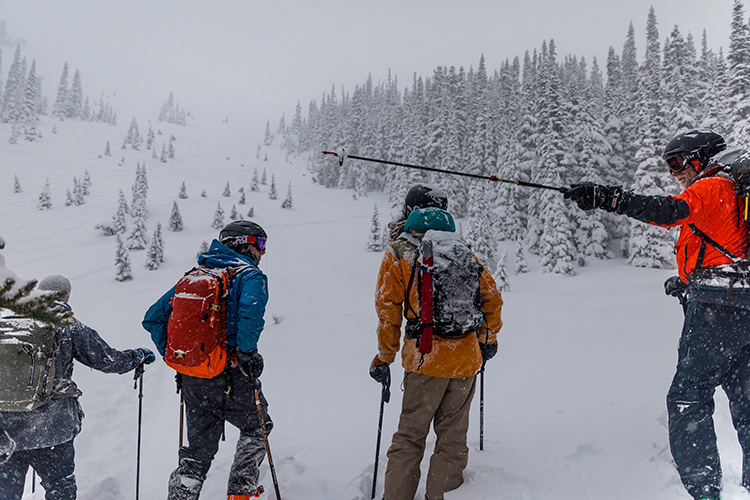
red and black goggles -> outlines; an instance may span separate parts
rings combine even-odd
[[[222,243],[234,245],[249,244],[255,246],[259,250],[263,252],[266,250],[266,238],[259,236],[237,236],[229,238],[225,238]]]
[[[695,155],[691,154],[686,155],[680,153],[667,157],[665,160],[671,172],[676,173],[682,172],[691,166],[693,166],[692,161],[696,159]]]

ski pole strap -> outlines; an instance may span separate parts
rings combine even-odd
[[[734,263],[742,262],[742,259],[741,259],[732,253],[695,226],[695,224],[691,223],[687,225],[695,235],[702,239],[704,242],[713,247]]]

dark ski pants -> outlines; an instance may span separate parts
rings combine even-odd
[[[20,500],[23,494],[25,480],[29,467],[33,468],[39,476],[45,490],[45,500],[74,500],[77,495],[77,488],[74,473],[74,451],[73,440],[52,447],[29,450],[17,450],[5,464],[0,465],[0,500]]]
[[[244,376],[237,369],[230,369],[230,380],[225,379],[228,372],[212,379],[199,379],[183,376],[183,395],[185,399],[188,445],[180,448],[178,468],[170,475],[168,500],[193,500],[197,499],[224,432],[225,421],[238,428],[240,433],[232,466],[229,474],[227,490],[227,495],[247,495],[255,493],[258,486],[259,467],[266,453],[254,395],[254,381]],[[259,390],[266,432],[270,432],[273,424],[267,412],[267,402]],[[225,395],[227,381],[232,387],[231,394]]]
[[[743,453],[742,484],[750,488],[750,311],[733,307],[691,301],[687,304],[685,320],[679,346],[677,370],[667,396],[667,405],[669,417],[669,434],[671,451],[683,484],[694,498],[701,498],[709,494],[719,494],[722,476],[713,419],[715,387],[721,386],[726,393],[729,401],[731,415]]]
[[[431,457],[426,484],[426,496],[431,500],[443,500],[443,494],[459,487],[463,482],[463,472],[468,462],[467,434],[469,423],[469,411],[476,384],[476,377],[450,379],[433,377],[410,372],[405,375],[402,409],[398,427],[387,454],[388,460],[385,476],[384,500],[414,500],[420,478],[420,464],[423,458],[426,438],[432,425],[437,436],[434,452]]]

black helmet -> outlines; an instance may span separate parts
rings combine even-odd
[[[249,247],[252,246],[261,252],[265,252],[265,245],[267,238],[267,234],[260,225],[251,221],[243,221],[232,221],[219,232],[219,241],[228,247],[237,252],[244,255],[254,257]]]
[[[698,159],[700,166],[700,170],[704,169],[708,163],[709,159],[717,154],[726,148],[726,142],[722,136],[714,132],[706,130],[694,130],[679,134],[669,141],[664,150],[662,158],[666,160],[677,155],[681,155],[685,166],[691,161]]]
[[[412,210],[432,207],[439,208],[443,210],[447,210],[448,199],[444,192],[438,188],[432,186],[417,184],[410,189],[406,196],[403,211],[403,216],[408,216]]]

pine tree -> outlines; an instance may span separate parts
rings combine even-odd
[[[238,204],[242,205],[246,204],[246,195],[243,189],[240,194],[240,197],[238,201]]]
[[[204,240],[201,244],[201,245],[197,254],[197,257],[200,257],[201,255],[209,250],[209,244],[208,242]]]
[[[383,250],[384,246],[382,235],[382,229],[379,220],[379,213],[377,204],[375,204],[373,210],[371,221],[370,233],[367,245],[367,250],[371,252],[379,252]]]
[[[133,227],[130,234],[127,239],[128,245],[127,244],[129,250],[142,250],[146,248],[147,244],[146,232],[147,230],[145,217],[143,211],[136,212],[136,207],[139,205],[133,205]]]
[[[254,207],[250,207],[250,209],[248,211],[247,216],[252,219],[254,216]]]
[[[176,201],[173,204],[168,226],[169,230],[175,232],[183,230],[184,226],[183,224],[183,220]]]
[[[152,149],[155,141],[155,135],[152,127],[150,124],[149,129],[149,130],[147,134],[146,147],[148,150]]]
[[[121,188],[119,191],[117,211],[113,219],[113,227],[116,234],[123,234],[127,231],[126,216],[129,210],[128,209],[126,198]]]
[[[187,199],[188,197],[185,183],[184,180],[180,188],[178,196],[179,199]]]
[[[230,184],[228,181],[224,189],[223,194],[224,197],[231,197]]]
[[[15,123],[19,118],[21,111],[21,97],[23,92],[25,80],[25,72],[21,58],[20,45],[18,45],[15,52],[13,61],[11,64],[5,86],[5,89],[2,100],[2,113],[0,117],[3,123]],[[10,143],[15,144],[15,142]]]
[[[260,185],[267,185],[267,180],[266,171],[265,167],[264,167],[260,183],[262,184]]]
[[[84,196],[86,196],[90,195],[90,190],[91,184],[92,184],[90,175],[87,169],[86,171],[85,169],[82,184],[82,191]]]
[[[515,274],[522,274],[528,272],[528,265],[525,259],[523,246],[520,241],[516,241],[515,257],[514,262],[514,270]]]
[[[267,121],[267,122],[264,141],[264,146],[268,146],[272,145],[273,141],[273,136],[270,130],[270,120]]]
[[[68,64],[67,61],[64,65],[58,88],[56,100],[54,104],[52,114],[62,120],[64,120],[66,113],[66,107],[69,99],[68,96],[69,91],[68,88]]]
[[[80,74],[79,70],[75,70],[74,76],[68,96],[68,101],[66,111],[66,117],[80,118],[81,117],[83,102],[83,93]]]
[[[110,143],[108,140],[106,143],[104,154],[106,156],[111,156],[111,152]]]
[[[216,209],[211,227],[218,230],[223,228],[225,224],[224,219],[225,214],[219,202]]]
[[[142,139],[141,135],[139,131],[138,125],[135,117],[133,117],[128,131],[125,139],[125,143],[129,145],[133,150],[139,150]]]
[[[726,93],[729,111],[728,123],[732,124],[728,139],[731,143],[740,144],[748,144],[750,140],[750,29],[745,18],[742,0],[735,0],[732,17],[729,50],[727,55],[728,69],[728,79]]]
[[[504,250],[501,255],[500,259],[498,261],[494,272],[492,275],[496,282],[497,288],[499,290],[502,292],[509,291],[510,287],[507,270],[507,265],[508,257],[507,252],[508,251]]]
[[[116,241],[117,247],[115,259],[116,277],[116,281],[128,281],[133,279],[131,267],[131,263],[129,253],[122,241],[119,234],[116,237]]]
[[[168,145],[167,150],[167,154],[169,159],[174,159],[175,155],[175,150],[173,142],[174,142],[174,136],[171,136]]]
[[[39,108],[38,103],[41,97],[38,93],[36,67],[36,61],[34,60],[26,80],[23,96],[21,111],[19,118],[22,125],[26,141],[35,141],[41,138],[41,134],[37,128],[37,124],[39,120]]]
[[[167,154],[166,145],[167,144],[163,143],[162,149],[160,157],[160,162],[162,163],[166,163],[167,161]]]
[[[254,192],[256,192],[260,190],[259,185],[259,179],[257,167],[254,170],[251,182],[250,190]]]
[[[291,182],[289,182],[287,194],[281,205],[282,210],[283,209],[292,209],[293,207],[292,193],[291,186]]]
[[[66,191],[66,197],[65,206],[69,206],[73,205],[73,197],[69,189],[67,190]]]
[[[207,194],[206,190],[204,190],[202,191],[200,196],[203,198],[207,198]]]
[[[73,204],[76,206],[82,206],[85,202],[84,195],[84,191],[82,182],[75,177],[74,178],[73,182],[74,184],[72,198]]]
[[[276,200],[278,196],[275,185],[275,179],[273,174],[272,173],[271,180],[271,184],[269,189],[268,198],[272,200]]]
[[[238,213],[238,212],[235,205],[233,205],[231,210],[230,213],[230,221],[242,220],[242,215]]]
[[[14,174],[14,193],[22,193],[22,191],[20,183],[18,176]]]
[[[51,200],[50,191],[49,179],[46,179],[45,184],[39,198],[37,206],[39,210],[49,210],[52,206]]]
[[[161,224],[158,222],[150,245],[147,252],[147,260],[146,267],[151,270],[156,270],[164,260],[164,245],[161,234]]]

